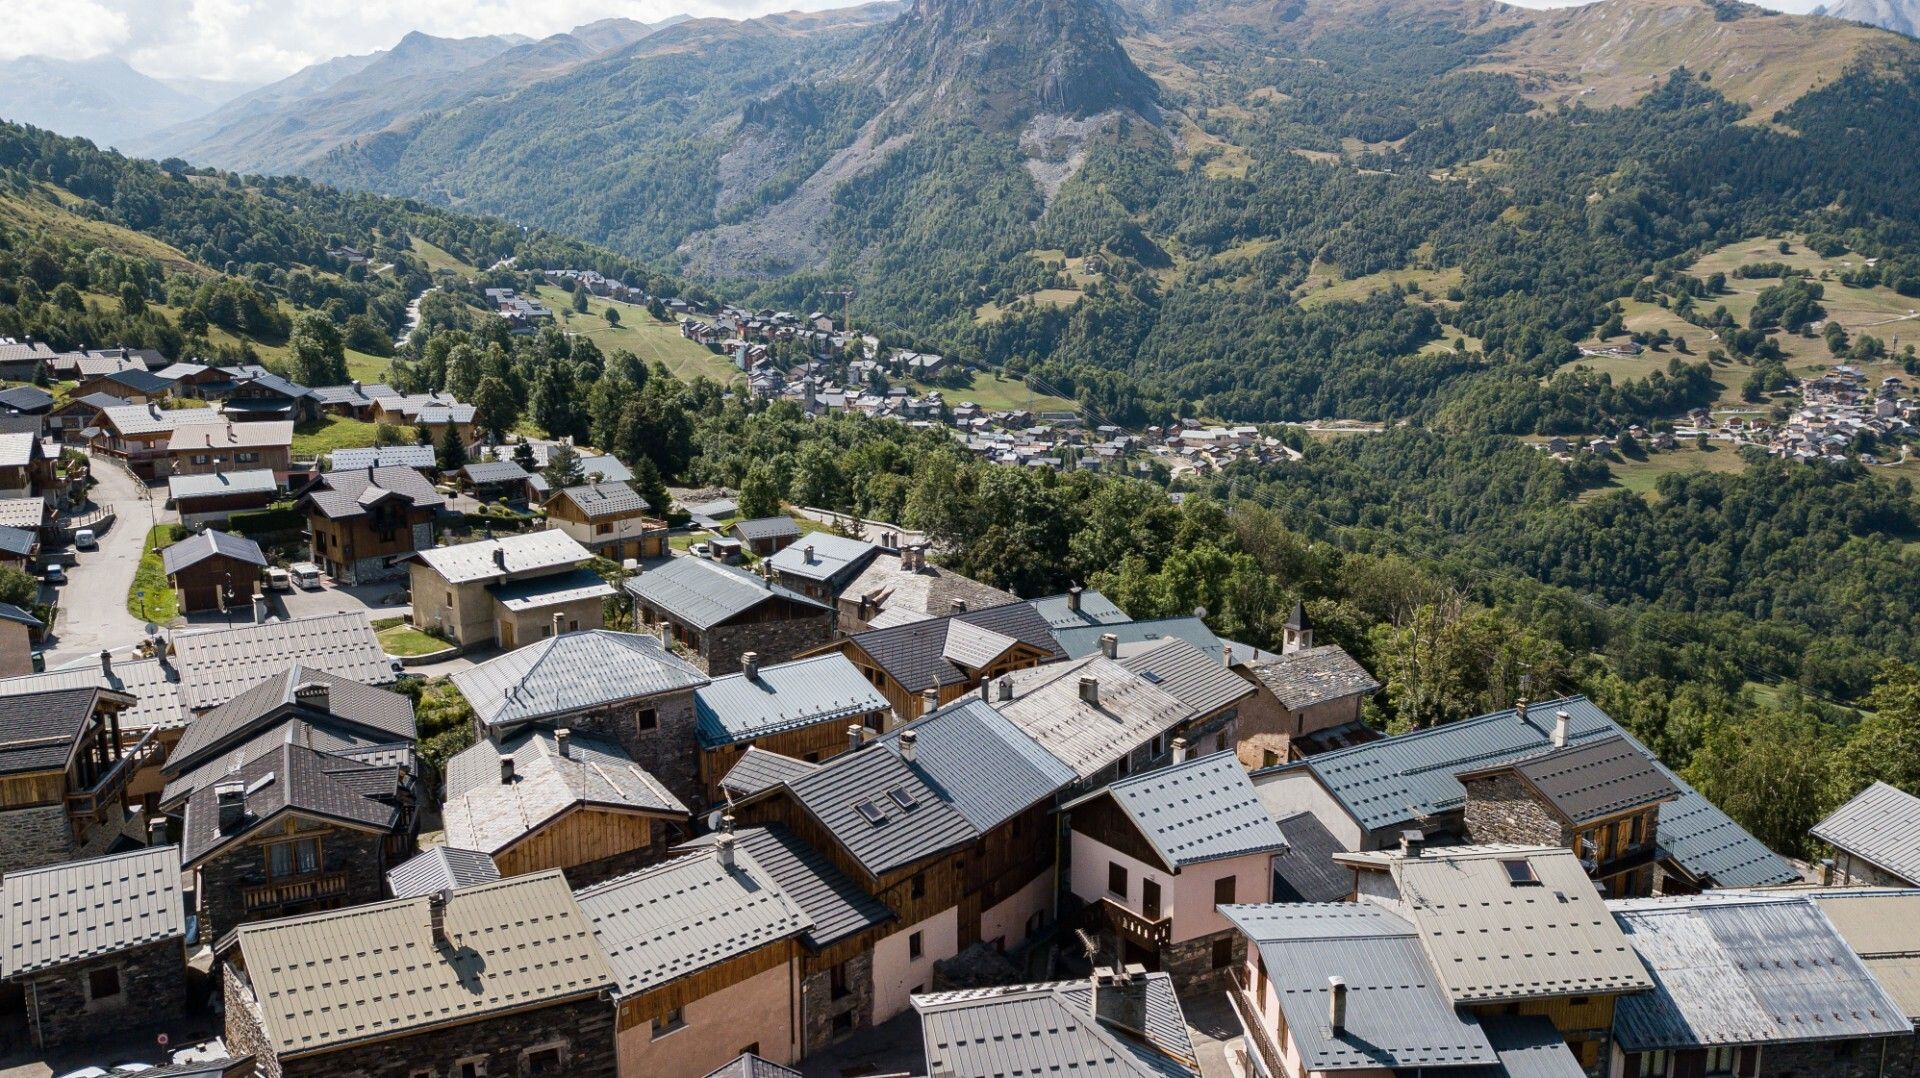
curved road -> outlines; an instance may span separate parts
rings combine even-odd
[[[59,590],[60,609],[56,618],[53,645],[45,655],[48,669],[80,657],[97,653],[104,648],[121,649],[137,644],[145,635],[145,625],[128,614],[125,603],[139,563],[145,538],[160,508],[148,499],[149,490],[116,464],[96,456],[91,471],[97,481],[91,496],[96,504],[112,507],[116,513],[115,523],[100,536],[97,550],[78,552],[78,565],[68,570],[69,582]]]

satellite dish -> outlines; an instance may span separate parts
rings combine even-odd
[[[1204,619],[1207,615],[1208,611],[1205,605],[1197,605],[1194,609],[1193,616],[1200,619]]]
[[[725,813],[723,808],[717,808],[709,813],[707,820],[709,830],[714,831],[720,831]]]

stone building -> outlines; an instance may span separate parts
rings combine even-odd
[[[925,544],[904,546],[898,554],[878,553],[836,596],[839,629],[850,634],[874,628],[1017,603],[1016,595],[973,580],[928,561]]]
[[[695,690],[709,683],[698,668],[670,653],[652,636],[596,630],[550,637],[452,675],[454,682],[474,708],[481,737],[500,739],[533,725],[551,730],[566,727],[577,735],[616,744],[631,762],[655,778],[681,803],[695,809],[706,803],[698,777]]]
[[[0,946],[6,978],[24,994],[28,1032],[34,1047],[48,1052],[82,1046],[97,1040],[108,1027],[121,1034],[149,1025],[162,1027],[182,1014],[186,1000],[185,912],[177,847],[157,847],[8,874],[0,891]]]
[[[930,709],[951,703],[989,681],[1010,673],[1066,658],[1043,616],[1027,603],[1014,604],[868,630],[834,642],[827,647],[845,655],[886,698],[897,722],[909,722]]]
[[[408,575],[405,556],[433,546],[435,520],[446,501],[419,472],[410,467],[388,466],[321,473],[297,504],[307,514],[311,559],[342,584],[372,583]]]
[[[409,569],[414,626],[431,630],[465,648],[495,642],[508,651],[560,633],[599,628],[603,623],[603,600],[615,590],[585,565],[592,553],[561,530],[546,530],[418,551]]]
[[[128,824],[127,789],[134,772],[158,755],[158,737],[152,730],[129,745],[122,737],[118,718],[137,702],[130,694],[87,685],[8,696],[0,707],[0,838],[0,872],[8,873],[107,852]]]
[[[834,637],[833,607],[762,577],[706,559],[682,556],[628,581],[625,588],[633,598],[636,623],[651,626],[711,676],[739,671],[744,654],[755,653],[764,664],[782,662],[829,643]]]
[[[882,549],[879,545],[864,540],[816,532],[806,542],[789,545],[766,558],[765,569],[775,583],[820,602],[833,603],[844,588]]]
[[[262,1078],[408,1078],[486,1075],[492,1078],[616,1078],[615,1010],[606,997],[618,984],[586,918],[560,872],[546,872],[415,898],[399,899],[244,926],[221,955],[226,1046],[234,1056],[251,1055]]]
[[[1360,719],[1364,702],[1380,689],[1380,684],[1339,645],[1313,645],[1313,626],[1299,603],[1283,628],[1283,653],[1250,658],[1237,668],[1259,690],[1240,709],[1238,752],[1243,765],[1252,768],[1267,767],[1346,745],[1369,741],[1379,736]]]
[[[1835,871],[1833,882],[1840,884],[1907,887],[1920,887],[1920,798],[1883,782],[1875,782],[1812,828],[1810,833],[1834,851]]]

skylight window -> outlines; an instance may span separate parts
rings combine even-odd
[[[1540,881],[1530,861],[1522,859],[1504,860],[1500,862],[1508,877],[1510,884],[1516,886],[1539,885]]]
[[[878,826],[885,823],[888,818],[886,814],[874,800],[862,800],[855,805],[856,809],[871,825]]]
[[[918,801],[903,787],[895,787],[888,792],[889,798],[904,811],[910,812],[917,807]]]
[[[1163,683],[1164,678],[1155,671],[1149,670],[1142,673],[1141,677],[1151,684],[1158,685]]]

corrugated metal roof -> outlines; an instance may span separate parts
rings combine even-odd
[[[1887,992],[1895,999],[1909,1018],[1920,1018],[1920,931],[1920,890],[1824,890],[1807,892]]]
[[[1506,762],[1551,748],[1555,711],[1565,708],[1570,714],[1570,746],[1623,735],[1648,759],[1654,757],[1590,700],[1577,696],[1532,705],[1524,721],[1508,710],[1313,756],[1256,774],[1256,786],[1261,775],[1306,770],[1314,774],[1365,831],[1377,832],[1461,809],[1466,793],[1455,775],[1468,770]],[[1757,886],[1790,882],[1800,878],[1790,867],[1657,761],[1662,774],[1680,790],[1681,798],[1661,808],[1658,841],[1677,863],[1697,879],[1719,886]]]
[[[736,840],[804,912],[811,924],[800,937],[815,952],[874,926],[895,919],[893,911],[848,879],[823,853],[791,834],[779,824],[736,831]],[[716,836],[710,833],[680,846],[680,850],[711,846]]]
[[[801,529],[797,522],[787,515],[735,521],[729,528],[743,541],[752,541],[800,537]]]
[[[1510,769],[1519,775],[1576,826],[1678,797],[1681,793],[1665,774],[1624,737],[1615,736],[1552,750],[1475,772],[1460,772],[1462,776]]]
[[[1057,642],[1069,657],[1078,658],[1098,653],[1100,649],[1100,636],[1113,634],[1120,644],[1155,642],[1170,638],[1183,639],[1202,649],[1216,661],[1224,661],[1224,644],[1199,618],[1190,616],[1066,628],[1056,631]]]
[[[1027,601],[1055,631],[1091,626],[1101,626],[1125,623],[1132,620],[1128,615],[1097,590],[1086,589],[1079,594],[1077,611],[1073,609],[1070,595],[1062,594],[1037,598]]]
[[[444,827],[448,844],[496,855],[575,807],[588,806],[629,810],[682,818],[689,810],[617,744],[570,733],[568,755],[560,755],[553,730],[534,727],[501,741],[483,741],[454,756],[447,764]],[[502,782],[501,756],[513,757],[514,780]]]
[[[491,856],[481,851],[438,845],[416,855],[385,873],[389,890],[394,898],[411,898],[496,881],[502,877]]]
[[[768,788],[811,773],[817,769],[819,765],[768,751],[750,745],[721,780],[720,787],[735,798],[745,798]]]
[[[832,757],[812,773],[786,783],[796,800],[828,830],[869,874],[876,877],[978,838],[979,832],[956,807],[945,800],[915,770],[904,763],[889,744],[882,743]],[[891,796],[896,789],[912,807],[906,809]],[[874,821],[862,814],[863,805],[874,811]]]
[[[250,539],[211,529],[198,534],[163,548],[160,552],[164,572],[170,576],[210,558],[221,557],[264,568],[267,561],[258,543]]]
[[[691,689],[707,684],[707,678],[696,668],[667,652],[653,636],[591,629],[546,638],[451,675],[454,682],[484,724],[497,729],[547,717],[564,716],[606,704]]]
[[[1171,870],[1212,860],[1279,851],[1288,846],[1282,830],[1267,812],[1233,752],[1224,751],[1122,779],[1080,800],[1110,796],[1134,823]]]
[[[723,676],[696,690],[697,735],[703,748],[712,748],[828,721],[886,711],[890,705],[844,655],[836,653],[761,667],[754,678],[741,673]]]
[[[1563,847],[1465,846],[1430,849],[1416,858],[1392,852],[1341,855],[1341,862],[1384,865],[1391,873],[1434,968],[1453,1003],[1463,1004],[1643,990],[1651,983],[1577,857]],[[1519,862],[1531,875],[1516,882],[1508,866]]]
[[[1881,987],[1836,928],[1810,899],[1799,895],[1775,896],[1706,894],[1679,898],[1622,900],[1608,904],[1655,983],[1654,991],[1617,1000],[1614,1030],[1617,1041],[1626,1052],[1732,1044],[1759,1044],[1833,1040],[1904,1033],[1913,1029],[1901,1006]]]
[[[777,598],[822,612],[832,609],[822,603],[744,571],[701,557],[676,557],[627,581],[626,590],[641,601],[703,631]]]
[[[1342,698],[1370,695],[1380,689],[1380,683],[1342,648],[1337,645],[1328,644],[1249,663],[1247,668],[1264,683],[1285,708],[1297,711]]]
[[[489,585],[486,590],[502,606],[512,612],[519,613],[594,598],[603,598],[615,594],[615,589],[602,577],[591,569],[581,568],[571,571]]]
[[[619,982],[616,997],[632,996],[804,932],[812,921],[750,853],[735,847],[732,866],[723,863],[718,848],[703,849],[579,891],[576,896]]]
[[[239,927],[238,941],[258,1002],[265,1040],[282,1058],[474,1019],[488,1014],[587,996],[614,987],[614,975],[561,872],[551,871],[458,890],[450,898],[443,920],[448,944],[437,943],[432,934],[427,897],[396,900]]]
[[[294,664],[315,668],[368,685],[388,685],[398,679],[376,636],[366,611],[356,611],[244,626],[174,633],[172,645],[185,705],[196,712],[224,703],[249,687]]]
[[[10,978],[77,961],[93,959],[185,935],[185,907],[181,892],[180,850],[175,846],[166,846],[9,873],[0,887],[0,905],[4,905],[5,921],[0,923],[0,954],[4,954],[4,975]]]
[[[1346,851],[1312,812],[1302,812],[1276,821],[1289,845],[1274,861],[1274,902],[1332,902],[1343,901],[1354,892],[1353,870],[1333,861],[1334,854]]]
[[[916,738],[915,760],[909,766],[922,775],[981,832],[986,832],[1071,785],[1077,777],[1073,770],[1053,757],[1022,730],[975,697],[948,706],[885,735],[881,740],[898,752],[904,730],[913,730]]]
[[[1257,946],[1304,1065],[1309,1071],[1485,1065],[1498,1063],[1498,1056],[1479,1025],[1453,1005],[1430,967],[1413,925],[1372,903],[1224,905],[1218,909]],[[1338,976],[1349,986],[1345,1028],[1337,1033],[1330,1028],[1330,978]]]
[[[195,475],[178,475],[168,478],[169,500],[174,500],[249,494],[271,494],[278,491],[279,483],[272,469],[251,470]]]
[[[1810,830],[1811,834],[1832,846],[1869,862],[1911,884],[1920,885],[1920,798],[1883,782],[1876,781]]]
[[[1179,638],[1168,638],[1157,642],[1143,642],[1121,646],[1118,653],[1120,665],[1142,676],[1165,692],[1179,699],[1198,715],[1212,715],[1254,694],[1254,686],[1215,656],[1211,656],[1198,646]]]
[[[854,571],[881,549],[877,545],[863,540],[817,532],[805,543],[790,545],[765,560],[777,571],[814,581],[829,581]],[[692,510],[698,512],[702,506]]]
[[[41,673],[0,679],[0,698],[57,689],[96,686],[127,694],[135,699],[134,705],[120,714],[120,726],[124,733],[154,728],[169,729],[186,725],[189,717],[182,707],[178,685],[172,678],[170,669],[158,659],[117,659],[112,662],[110,674],[105,671],[98,655],[84,657],[72,664]]]
[[[509,574],[582,564],[591,558],[592,554],[562,530],[548,529],[492,539],[418,551],[414,556],[451,584],[458,584],[503,577]]]
[[[1004,675],[1013,685],[1014,699],[1001,701],[995,688],[991,705],[1082,778],[1090,778],[1154,738],[1198,716],[1180,700],[1114,661],[1094,657],[1065,663],[1052,664]],[[1079,695],[1082,675],[1097,679],[1097,703],[1088,703]]]
[[[1086,981],[1039,983],[987,989],[915,995],[911,1001],[921,1017],[923,1045],[929,1073],[940,1078],[1011,1078],[1069,1073],[1094,1078],[1188,1078],[1199,1073],[1197,1058],[1169,976],[1164,973],[1146,974],[1147,1039],[1143,1042],[1091,1018],[1090,984]]]
[[[0,499],[0,526],[10,526],[37,530],[47,522],[47,502],[44,496],[33,497]]]

